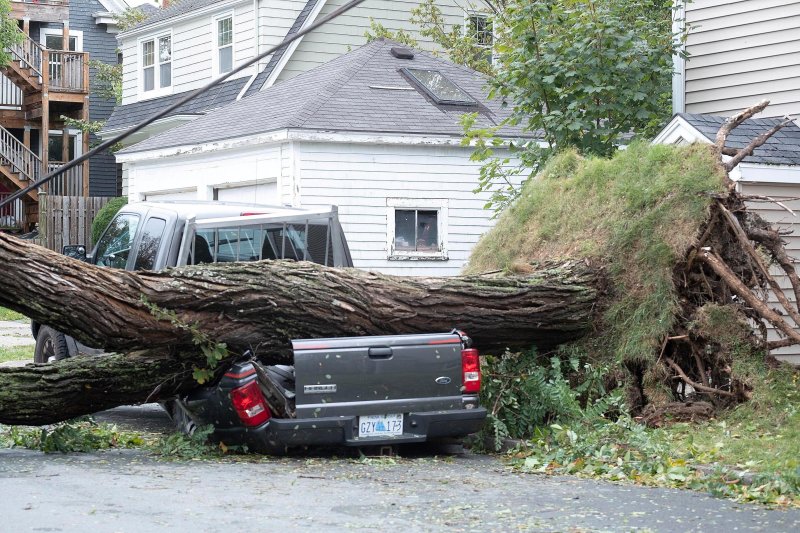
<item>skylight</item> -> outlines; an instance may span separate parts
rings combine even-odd
[[[437,70],[417,69],[413,69],[403,68],[403,72],[407,74],[411,80],[438,104],[476,106],[477,102],[468,94]]]

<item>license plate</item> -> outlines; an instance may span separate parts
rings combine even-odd
[[[359,417],[359,437],[395,436],[403,433],[403,414],[388,414],[386,415],[368,415]]]

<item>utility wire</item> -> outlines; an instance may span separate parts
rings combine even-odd
[[[163,117],[253,64],[261,60],[331,21],[365,1],[366,0],[351,0],[351,1],[305,29],[287,38],[279,44],[242,64],[228,73],[198,89],[146,120],[113,138],[98,145],[86,153],[68,162],[27,187],[12,194],[0,203],[1,208],[39,187],[45,184],[66,171],[82,163],[98,153],[114,145]]]

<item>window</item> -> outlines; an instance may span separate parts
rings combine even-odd
[[[99,266],[105,266],[124,269],[126,266],[139,221],[139,216],[131,214],[119,214],[112,222],[106,231],[100,239],[98,243],[95,255],[95,263]]]
[[[226,15],[215,20],[216,46],[215,68],[216,74],[223,74],[229,72],[233,69],[233,15]]]
[[[171,79],[172,67],[172,58],[171,35],[167,35],[141,42],[141,88],[143,92],[163,93],[165,89],[171,88],[172,83]]]
[[[473,98],[437,70],[417,69],[412,69],[404,68],[402,70],[418,87],[438,104],[453,105],[475,106],[477,103]]]
[[[491,64],[493,60],[492,47],[493,49],[493,24],[488,15],[479,13],[474,13],[467,16],[466,27],[467,34],[471,36],[475,41],[478,47],[484,49],[485,57]]]
[[[153,270],[166,225],[166,220],[159,218],[150,218],[146,223],[143,229],[134,265],[134,270]]]
[[[388,225],[387,243],[389,259],[430,260],[447,260],[446,236],[447,200],[432,200],[394,199],[389,198],[387,202],[388,212]]]

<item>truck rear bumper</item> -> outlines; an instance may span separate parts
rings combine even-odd
[[[425,442],[426,440],[447,437],[461,437],[479,431],[487,415],[485,408],[478,407],[472,409],[411,413],[404,418],[404,433],[397,436],[359,438],[358,433],[358,416],[329,417],[314,419],[272,419],[257,428],[244,428],[216,429],[215,436],[225,444],[246,445],[249,450],[264,453],[284,453],[288,448],[312,445],[333,445],[356,446],[388,445]]]

